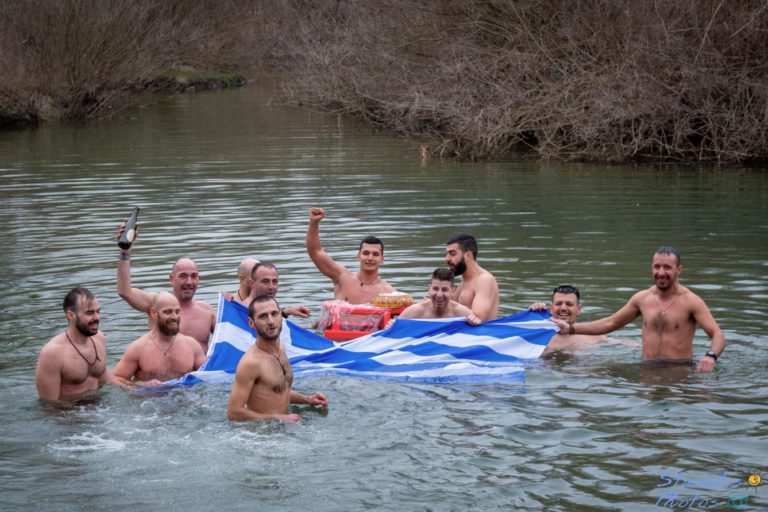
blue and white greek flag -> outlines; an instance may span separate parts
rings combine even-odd
[[[527,311],[472,327],[462,319],[419,320],[399,319],[389,328],[339,345],[290,321],[284,320],[281,337],[296,378],[325,375],[344,375],[377,379],[433,382],[521,380],[526,360],[538,358],[558,328],[548,320],[549,313]],[[220,295],[216,328],[210,342],[205,366],[169,384],[192,384],[200,382],[231,382],[240,358],[255,340],[255,332],[249,327],[247,308],[234,301],[228,301]]]

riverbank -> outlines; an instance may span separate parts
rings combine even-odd
[[[45,119],[82,120],[105,115],[126,107],[152,87],[191,90],[208,87],[159,78],[167,68],[234,73],[259,66],[284,71],[284,102],[360,118],[372,126],[419,139],[428,154],[471,160],[506,158],[521,151],[540,158],[621,163],[641,161],[738,165],[768,161],[768,47],[764,42],[768,26],[768,10],[760,1],[734,3],[685,0],[666,4],[602,0],[553,1],[527,5],[511,0],[452,0],[444,1],[384,0],[377,2],[244,1],[60,0],[43,4],[23,0],[0,5],[0,91],[0,124],[35,123]]]
[[[173,92],[235,86],[244,83],[245,79],[236,73],[237,67],[250,62],[246,48],[251,47],[248,27],[258,11],[250,3],[237,0],[214,2],[203,0],[56,0],[49,2],[21,1],[0,4],[0,126],[33,125],[50,120],[81,121],[110,115],[134,104],[136,100],[151,92]]]
[[[494,159],[524,148],[544,159],[583,160],[620,163],[636,161],[734,164],[768,160],[768,45],[764,44],[768,26],[768,11],[763,1],[734,2],[686,0],[668,3],[606,0],[575,0],[528,3],[515,1],[459,0],[428,2],[389,0],[375,3],[334,3],[309,16],[297,16],[297,69],[289,92],[295,102],[359,117],[373,125],[407,135],[427,137],[431,153],[467,159]]]

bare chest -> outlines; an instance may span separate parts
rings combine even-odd
[[[474,287],[465,283],[461,283],[455,290],[452,299],[459,303],[463,305],[471,308],[475,297],[475,291]]]
[[[191,308],[182,312],[181,316],[180,331],[181,333],[194,338],[203,345],[207,346],[209,336],[211,332],[211,312],[200,308]]]
[[[370,304],[380,293],[389,293],[395,290],[393,287],[384,281],[374,284],[361,284],[357,277],[352,277],[343,281],[337,292],[337,299],[344,300],[352,304]]]
[[[179,377],[194,370],[194,354],[190,351],[182,350],[182,347],[176,347],[165,355],[158,350],[151,347],[146,350],[139,359],[139,367],[135,375],[141,380],[148,380],[152,379],[167,380]]]
[[[277,361],[265,361],[262,366],[263,370],[261,377],[255,382],[249,397],[248,403],[248,407],[253,410],[261,412],[284,413],[288,411],[290,404],[290,397],[293,375],[289,365],[287,366],[287,361],[281,361],[286,371],[285,375]]]
[[[61,376],[63,384],[77,385],[86,382],[89,378],[98,379],[104,372],[106,367],[104,354],[99,354],[99,357],[92,356],[90,360],[94,364],[90,364],[79,354],[73,352],[68,354],[66,363],[62,366]]]

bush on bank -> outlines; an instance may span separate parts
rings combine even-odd
[[[133,99],[162,84],[163,73],[170,68],[191,67],[199,70],[220,69],[237,64],[236,38],[232,35],[242,24],[243,17],[253,18],[257,12],[246,3],[227,0],[57,0],[15,0],[0,3],[0,124],[33,123],[48,119],[82,120],[122,108]]]
[[[685,0],[666,2],[647,0],[566,0],[534,1],[506,0],[360,0],[321,3],[293,1],[297,25],[294,40],[297,73],[289,91],[294,101],[361,117],[372,124],[406,134],[429,136],[433,152],[471,159],[500,157],[522,146],[531,148],[542,157],[617,162],[636,160],[741,162],[768,157],[768,9],[764,1]],[[313,16],[301,16],[309,8]]]
[[[470,159],[499,158],[525,147],[544,158],[622,162],[637,160],[732,163],[765,160],[768,156],[768,10],[764,1],[686,0],[377,0],[20,0],[0,3],[0,124],[54,118],[79,120],[111,112],[151,88],[188,83],[167,69],[233,70],[260,64],[285,69],[287,101],[359,117],[375,126],[427,140],[431,152]]]

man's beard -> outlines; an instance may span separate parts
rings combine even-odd
[[[454,265],[452,269],[455,275],[463,275],[463,274],[467,269],[466,263],[462,258],[459,262]]]
[[[168,323],[160,321],[158,321],[158,328],[163,335],[169,336],[173,336],[179,333],[180,326],[180,322],[172,322]]]
[[[279,339],[280,334],[282,329],[282,322],[277,325],[276,333],[274,336],[270,335],[268,329],[262,329],[257,326],[256,329],[258,336],[266,340],[273,341],[271,340]]]
[[[92,336],[98,333],[99,322],[97,321],[91,324],[94,326],[92,328],[90,325],[80,321],[78,317],[75,326],[78,331],[85,336]]]

